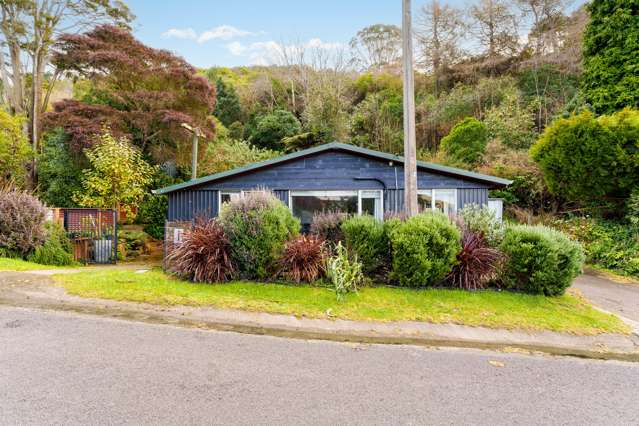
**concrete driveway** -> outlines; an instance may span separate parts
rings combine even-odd
[[[584,274],[577,278],[573,284],[573,287],[579,290],[589,301],[603,309],[619,315],[636,323],[639,324],[639,284],[623,284],[617,283],[605,278],[589,274]]]

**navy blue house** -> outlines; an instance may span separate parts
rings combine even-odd
[[[199,216],[216,217],[222,204],[257,188],[268,188],[298,216],[304,226],[310,224],[314,213],[319,211],[338,210],[356,214],[370,214],[381,219],[385,212],[398,212],[403,210],[403,161],[402,157],[340,143],[334,142],[242,167],[193,180],[154,191],[155,194],[167,194],[169,203],[167,221],[190,221]],[[451,214],[470,203],[488,205],[488,189],[501,188],[512,182],[508,180],[469,171],[418,161],[418,193],[420,209],[438,210]]]

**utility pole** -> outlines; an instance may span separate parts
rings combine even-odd
[[[181,126],[187,130],[193,135],[192,142],[192,180],[197,179],[198,152],[199,137],[204,137],[204,135],[198,127],[193,127],[186,123],[182,123]]]
[[[403,102],[404,124],[404,209],[409,218],[418,214],[417,187],[416,146],[415,121],[415,108],[414,85],[412,38],[412,33],[411,26],[412,22],[411,9],[411,0],[403,0],[402,11],[403,16],[402,25],[402,44],[403,66]]]

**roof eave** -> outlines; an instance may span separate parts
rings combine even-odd
[[[333,149],[339,149],[384,160],[391,161],[404,162],[403,157],[338,142],[332,142],[327,144],[288,154],[271,159],[218,173],[208,176],[169,186],[164,188],[152,190],[153,195],[163,195],[180,190],[232,176],[303,157],[317,153],[327,151]],[[418,161],[417,166],[428,170],[450,175],[459,176],[486,183],[492,188],[504,187],[511,184],[511,180],[491,176],[456,168]]]

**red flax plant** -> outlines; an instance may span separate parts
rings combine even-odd
[[[304,282],[312,282],[316,280],[325,273],[326,258],[327,254],[326,245],[324,240],[314,235],[301,235],[286,243],[284,251],[279,261],[280,274],[287,279],[297,283]]]
[[[503,253],[497,249],[489,246],[484,236],[480,233],[472,232],[463,226],[461,242],[462,249],[457,256],[457,263],[447,278],[447,282],[454,287],[469,290],[473,290],[484,289],[490,280],[496,277],[498,270],[504,259]]]
[[[222,282],[233,278],[236,271],[230,256],[230,247],[229,240],[219,222],[214,219],[209,220],[199,219],[193,229],[185,234],[183,242],[175,247],[167,257],[171,272],[183,278],[196,282]]]

